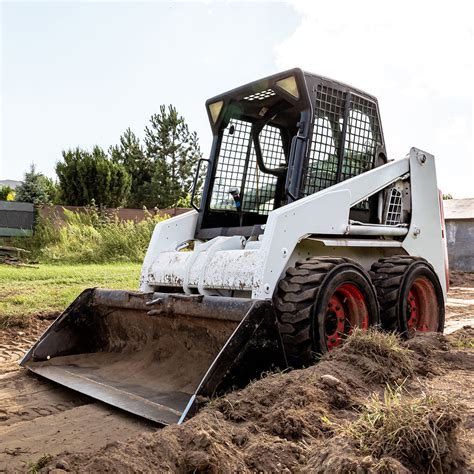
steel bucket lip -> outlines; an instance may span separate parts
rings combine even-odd
[[[140,397],[130,392],[121,390],[114,386],[109,384],[101,384],[86,377],[82,377],[72,373],[65,368],[61,367],[36,367],[28,365],[25,368],[40,376],[57,383],[114,407],[162,425],[166,425],[178,422],[182,415],[182,411],[174,409],[169,406],[152,401],[144,397]],[[188,400],[186,406],[190,405]]]
[[[259,357],[251,356],[248,361],[245,357],[245,353],[250,351],[253,355],[263,333],[266,338],[271,334],[269,343],[263,351],[272,352],[272,356],[263,357],[264,362],[275,360],[279,366],[286,366],[282,346],[271,303],[267,300],[255,300],[214,296],[190,296],[155,292],[145,293],[91,288],[83,291],[73,303],[50,326],[21,360],[20,365],[44,377],[112,405],[161,424],[181,423],[196,411],[196,401],[202,397],[211,396],[226,380],[243,379],[241,364],[252,366]],[[75,316],[86,314],[92,307],[109,306],[122,309],[141,310],[148,314],[143,317],[156,318],[150,314],[150,303],[158,298],[163,300],[160,304],[164,309],[160,317],[173,317],[173,308],[182,314],[183,304],[188,312],[186,316],[233,322],[235,326],[212,361],[195,386],[184,408],[181,412],[126,391],[122,393],[115,387],[92,380],[78,377],[65,367],[36,367],[33,361],[36,350],[51,336],[54,343],[60,336],[61,329],[68,328],[68,323],[74,320]],[[46,353],[43,348],[43,360]],[[265,365],[261,371],[267,370]],[[103,392],[101,396],[98,386]]]

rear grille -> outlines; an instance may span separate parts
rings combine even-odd
[[[388,193],[388,204],[386,207],[385,217],[384,221],[385,225],[397,225],[401,223],[402,205],[402,192],[393,187]]]

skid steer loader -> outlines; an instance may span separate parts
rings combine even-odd
[[[339,346],[355,326],[364,329],[377,324],[408,337],[416,331],[443,331],[444,305],[448,282],[442,213],[433,156],[413,147],[405,158],[388,161],[377,100],[371,95],[336,81],[295,69],[253,82],[208,100],[206,106],[214,138],[210,158],[199,160],[192,200],[193,210],[157,224],[143,263],[139,292],[87,289],[73,302],[26,354],[20,364],[37,374],[138,415],[163,424],[178,423],[192,415],[204,399],[244,385],[268,369],[305,366],[317,356]],[[197,206],[197,184],[207,164],[204,186]]]

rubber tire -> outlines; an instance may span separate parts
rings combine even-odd
[[[424,276],[433,284],[436,293],[439,312],[439,322],[437,332],[444,331],[445,311],[443,292],[438,278],[432,266],[424,258],[402,255],[380,259],[372,265],[370,273],[373,282],[376,288],[380,307],[382,327],[388,331],[400,333],[405,339],[410,336],[407,323],[407,298],[409,290],[413,282],[417,277]]]
[[[286,274],[280,281],[274,299],[274,304],[276,311],[280,332],[288,362],[291,367],[299,367],[313,363],[317,354],[321,355],[328,352],[324,327],[324,319],[329,299],[337,288],[344,283],[353,283],[358,287],[365,297],[369,315],[369,326],[379,324],[380,317],[376,291],[367,272],[356,262],[348,258],[330,257],[313,257],[303,261],[296,262],[294,267],[287,268]]]

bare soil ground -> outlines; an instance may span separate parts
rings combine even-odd
[[[18,362],[25,352],[49,325],[52,322],[44,319],[32,319],[29,328],[9,328],[1,330],[0,347],[0,472],[27,472],[29,463],[36,461],[45,454],[56,455],[70,453],[92,453],[109,444],[124,441],[131,437],[156,430],[155,426],[137,417],[132,416],[34,375],[18,367]]]
[[[447,300],[446,309],[446,315],[445,332],[450,333],[466,325],[474,326],[474,273],[457,272],[451,274],[450,283],[450,287]]]
[[[214,401],[194,418],[180,427],[174,426],[159,430],[154,425],[18,369],[18,360],[51,321],[34,318],[28,328],[7,328],[0,331],[0,472],[24,472],[42,467],[34,464],[46,453],[44,471],[70,470],[76,472],[221,471],[269,471],[356,472],[392,472],[427,471],[430,465],[426,460],[408,459],[393,455],[372,456],[361,450],[361,445],[339,428],[356,420],[362,407],[373,392],[382,395],[387,383],[403,385],[407,397],[412,398],[428,393],[457,403],[447,405],[447,420],[442,432],[442,455],[430,469],[447,472],[473,472],[474,407],[473,385],[474,351],[464,342],[473,340],[473,331],[462,326],[474,325],[474,274],[454,275],[447,303],[446,333],[456,333],[446,337],[421,337],[404,345],[412,350],[409,363],[394,364],[394,355],[373,353],[360,357],[361,349],[347,348],[308,369],[269,376],[240,391]]]

